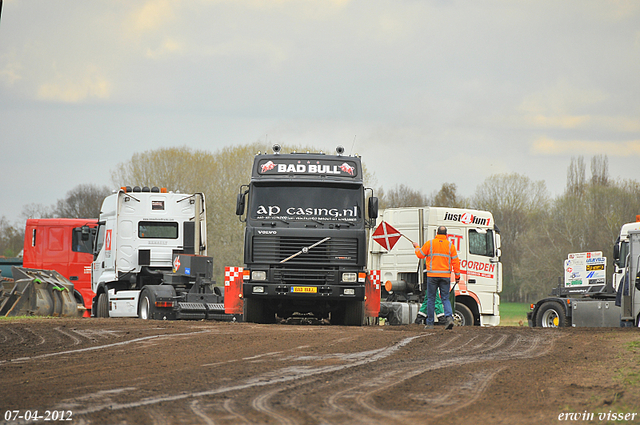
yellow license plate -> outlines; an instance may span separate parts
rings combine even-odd
[[[297,287],[293,286],[295,287],[291,287],[291,292],[298,293],[317,293],[317,287]]]

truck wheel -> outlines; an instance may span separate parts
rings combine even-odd
[[[107,294],[103,292],[98,297],[98,299],[96,309],[96,317],[102,317],[104,318],[109,317],[109,313],[108,296]]]
[[[275,314],[269,309],[264,300],[258,300],[250,298],[244,298],[244,320],[245,322],[266,324],[271,323],[275,323]]]
[[[345,313],[344,322],[345,326],[362,326],[364,322],[365,312],[364,305],[364,301],[355,301],[347,304]]]
[[[140,299],[138,311],[138,316],[140,319],[147,320],[152,319],[156,309],[155,306],[155,296],[152,291],[147,290],[149,289],[144,289],[140,295]]]
[[[472,311],[465,305],[458,302],[455,305],[455,311],[453,315],[454,325],[459,326],[474,326],[474,319]]]
[[[337,307],[336,307],[331,311],[331,315],[330,320],[331,325],[344,325],[345,323],[345,318],[346,306],[342,305],[341,305]]]
[[[557,302],[553,301],[544,303],[539,309],[536,316],[536,326],[540,327],[555,328],[567,326],[567,320],[563,306]]]

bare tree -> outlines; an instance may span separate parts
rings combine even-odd
[[[544,181],[534,182],[527,177],[516,173],[492,175],[479,185],[473,198],[473,204],[476,208],[493,212],[495,222],[501,231],[502,239],[503,285],[505,295],[513,301],[522,301],[530,295],[531,289],[527,284],[532,280],[523,280],[530,272],[527,262],[534,264],[545,260],[541,258],[533,259],[539,252],[531,249],[525,242],[528,232],[537,231],[539,224],[548,208],[549,198]],[[545,254],[540,253],[540,258]]]
[[[11,225],[4,215],[0,219],[0,256],[9,257],[16,257],[21,251],[23,247],[24,233],[24,227],[20,228],[16,225]]]
[[[396,186],[388,191],[386,191],[382,188],[378,189],[379,204],[381,208],[408,207],[413,207],[428,206],[430,203],[428,196],[424,195],[421,191],[409,188],[408,186],[402,184]]]
[[[591,158],[591,174],[592,172],[591,184],[595,186],[595,185],[606,186],[609,184],[608,167],[608,159],[606,155],[598,155]]]
[[[580,156],[576,158],[572,157],[570,164],[567,171],[567,181],[566,192],[575,195],[579,195],[583,194],[587,183],[586,180],[586,165],[585,167],[584,157]]]
[[[99,186],[91,184],[81,184],[69,191],[64,199],[58,200],[52,214],[54,217],[63,218],[98,218],[104,198],[110,194],[111,190],[106,186]]]
[[[433,195],[432,205],[436,206],[447,207],[451,207],[462,208],[467,206],[467,201],[464,197],[460,196],[457,192],[457,185],[454,183],[443,183],[441,188],[438,192]]]

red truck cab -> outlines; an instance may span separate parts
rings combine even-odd
[[[53,270],[58,272],[74,284],[75,294],[77,301],[82,303],[87,310],[83,316],[89,317],[93,299],[95,295],[91,288],[91,266],[93,259],[93,243],[95,236],[95,229],[98,223],[98,219],[28,219],[26,224],[23,259],[23,267],[36,269]]]

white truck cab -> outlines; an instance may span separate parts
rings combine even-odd
[[[92,267],[92,288],[96,295],[94,303],[99,317],[138,317],[140,310],[140,294],[145,287],[151,292],[164,284],[160,292],[166,291],[169,286],[166,281],[167,274],[180,270],[183,275],[195,274],[195,270],[181,270],[179,255],[206,256],[206,213],[203,193],[185,194],[168,192],[163,188],[122,188],[105,199],[102,205]],[[143,313],[150,314],[155,312],[153,305],[150,310]],[[149,296],[159,298],[159,292]],[[178,291],[181,285],[175,285]]]
[[[400,238],[395,246],[389,251],[371,239],[369,243],[369,270],[381,270],[381,281],[385,288],[408,287],[422,295],[426,284],[423,273],[418,271],[419,263],[412,244],[408,239],[423,245],[426,241],[435,238],[437,227],[444,225],[448,232],[448,239],[455,245],[460,260],[461,272],[461,281],[455,288],[455,297],[456,309],[454,317],[458,323],[469,325],[496,326],[500,321],[499,309],[500,299],[499,294],[502,289],[502,265],[500,261],[500,235],[490,212],[477,210],[440,207],[404,207],[380,210],[377,225],[384,221],[407,237]]]
[[[614,245],[613,252],[614,259],[613,266],[614,264],[613,279],[613,287],[616,291],[619,284],[624,276],[625,269],[627,265],[627,259],[629,252],[629,232],[640,230],[640,214],[636,218],[636,222],[632,222],[624,224],[621,227],[619,235]]]

